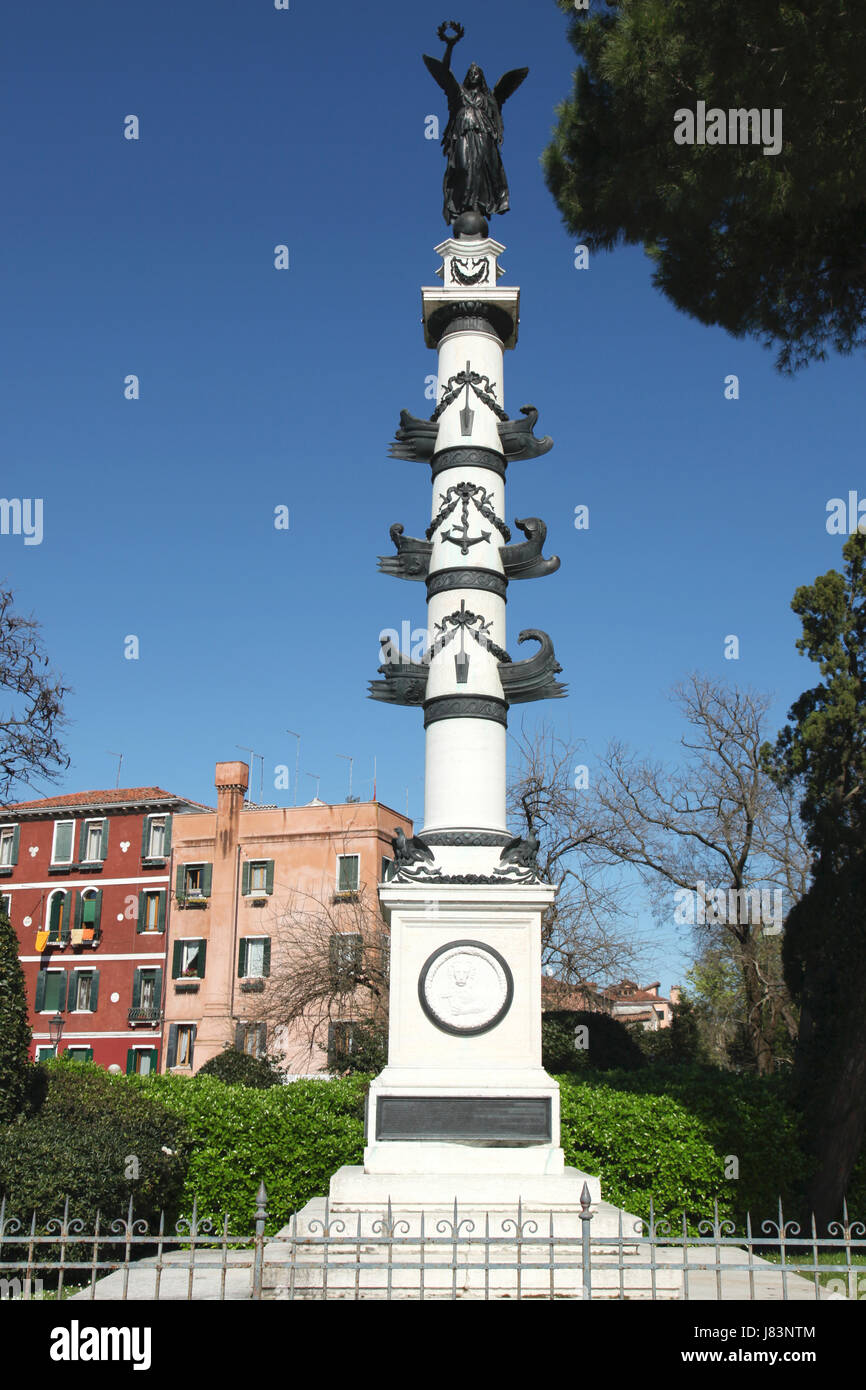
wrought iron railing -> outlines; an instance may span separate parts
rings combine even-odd
[[[463,1213],[457,1207],[409,1216],[387,1207],[378,1216],[333,1211],[326,1200],[310,1204],[275,1236],[266,1236],[267,1196],[263,1183],[258,1190],[252,1235],[232,1234],[228,1217],[201,1218],[197,1206],[169,1232],[163,1216],[153,1230],[129,1208],[125,1216],[108,1222],[98,1216],[91,1227],[71,1215],[68,1199],[62,1216],[42,1224],[11,1215],[0,1201],[0,1299],[34,1297],[89,1299],[350,1300],[509,1299],[693,1299],[799,1301],[866,1298],[866,1223],[851,1220],[846,1209],[824,1236],[785,1219],[780,1205],[776,1219],[738,1230],[717,1211],[696,1226],[651,1217],[630,1230],[621,1213],[614,1234],[599,1235],[586,1187],[578,1212],[544,1214],[518,1206],[513,1214]]]

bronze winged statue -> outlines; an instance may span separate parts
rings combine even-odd
[[[447,161],[443,185],[444,196],[443,217],[450,225],[464,213],[471,212],[485,217],[509,211],[509,190],[500,154],[503,132],[502,106],[521,84],[530,70],[526,67],[512,70],[501,76],[491,93],[481,67],[473,61],[461,84],[451,72],[451,52],[465,31],[455,21],[446,21],[437,32],[447,47],[442,60],[424,54],[422,60],[448,99],[449,119],[441,142]]]

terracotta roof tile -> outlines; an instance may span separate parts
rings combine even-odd
[[[158,787],[140,787],[136,788],[116,788],[105,790],[92,790],[9,804],[4,809],[10,811],[36,809],[40,807],[83,806],[93,804],[106,804],[136,801],[171,800],[186,800]]]

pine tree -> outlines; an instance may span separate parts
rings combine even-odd
[[[19,945],[16,934],[7,916],[3,912],[0,916],[0,1123],[12,1119],[22,1106],[27,1089],[30,1070],[28,1054],[32,1036],[28,1020],[28,1012],[24,974],[18,958]]]

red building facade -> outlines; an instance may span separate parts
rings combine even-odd
[[[55,1054],[48,1023],[59,1014],[64,1023],[59,1052],[129,1072],[158,1070],[160,1062],[162,1008],[165,990],[167,925],[172,826],[175,816],[208,809],[155,787],[83,792],[19,803],[0,809],[0,900],[16,931],[26,980],[35,1060]]]

